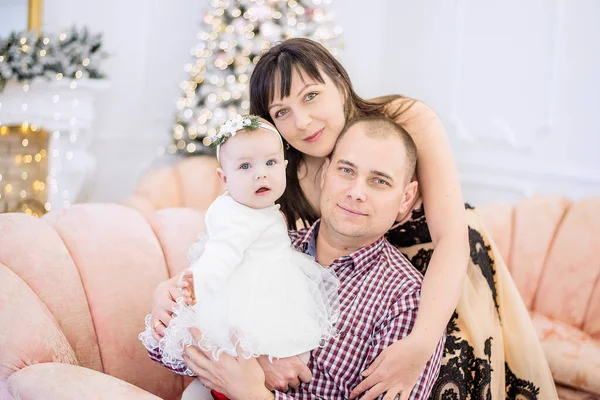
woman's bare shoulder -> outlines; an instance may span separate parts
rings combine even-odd
[[[439,120],[437,113],[427,104],[417,99],[401,96],[399,97],[391,98],[387,103],[384,109],[384,113],[388,116],[394,119],[399,123],[403,125],[408,124],[414,124],[430,122],[433,120]]]

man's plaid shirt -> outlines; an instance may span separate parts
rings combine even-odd
[[[339,296],[341,304],[339,321],[336,326],[339,337],[330,341],[325,347],[312,350],[309,365],[313,375],[312,380],[286,393],[275,391],[275,398],[291,400],[310,399],[347,399],[352,391],[361,381],[361,374],[384,349],[410,333],[416,319],[419,303],[422,277],[400,252],[383,237],[370,245],[335,260],[331,266],[340,281]],[[439,372],[445,339],[443,335],[413,390],[409,399],[428,399]],[[289,232],[292,244],[297,250],[315,256],[316,236],[320,222],[318,220],[311,228]],[[160,353],[150,352],[151,358],[161,363]]]

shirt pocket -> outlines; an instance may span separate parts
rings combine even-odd
[[[369,346],[369,338],[362,333],[351,330],[347,330],[339,333],[336,339],[332,339],[324,348],[320,348],[313,356],[313,361],[315,366],[320,366],[319,370],[325,375],[325,379],[333,383],[338,390],[344,394],[345,398],[349,396],[351,391],[360,381],[360,374],[365,367],[364,363],[368,354]]]

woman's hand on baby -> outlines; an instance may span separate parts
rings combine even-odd
[[[171,319],[172,311],[174,305],[177,298],[181,296],[180,289],[176,286],[178,278],[180,277],[176,276],[168,280],[162,282],[158,285],[153,294],[153,306],[151,314],[152,332],[154,338],[159,341],[164,336],[165,330]]]
[[[183,272],[177,282],[177,286],[180,290],[180,293],[184,300],[185,304],[190,305],[195,305],[195,295],[193,277],[193,271],[188,269]]]
[[[300,386],[301,382],[308,383],[312,378],[312,373],[305,363],[297,356],[276,359],[274,357],[272,363],[267,356],[259,356],[258,361],[264,371],[266,379],[265,378],[266,387],[270,390],[286,391],[290,388],[296,388]]]

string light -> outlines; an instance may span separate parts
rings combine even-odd
[[[61,153],[57,147],[51,150],[52,157],[59,163],[53,168],[49,168],[49,161],[47,157],[49,140],[60,141],[61,133],[58,129],[51,132],[41,129],[35,124],[31,124],[27,121],[23,121],[20,125],[14,126],[0,125],[0,135],[18,143],[17,152],[10,157],[13,167],[8,170],[18,173],[19,181],[15,180],[14,173],[12,179],[8,179],[6,173],[0,176],[0,199],[4,204],[0,210],[20,211],[32,216],[40,216],[52,209],[52,204],[48,197],[50,187],[52,193],[60,194],[61,198],[59,205],[66,208],[71,205],[70,191],[65,189],[59,181],[58,175],[62,169],[61,157],[64,153],[64,160],[70,161],[75,158],[75,153],[71,150]],[[68,136],[70,143],[75,143],[77,139],[77,117],[69,117],[69,124],[73,129]],[[60,94],[56,93],[47,98],[54,104],[60,103],[61,98]],[[79,107],[79,100],[71,97],[69,104],[73,107]],[[28,103],[24,101],[21,105],[21,111],[30,112]],[[62,118],[61,113],[55,112],[52,120],[59,122]],[[30,92],[30,84],[26,83],[22,85],[23,92]],[[68,86],[72,90],[77,88],[76,81],[71,81]],[[56,82],[63,80],[62,74],[56,74]],[[76,77],[82,78],[82,73],[75,73]]]
[[[39,216],[46,212],[43,206],[47,196],[45,184],[38,179],[47,175],[47,165],[44,161],[45,150],[39,148],[47,146],[49,134],[35,125],[25,121],[19,125],[5,126],[0,126],[0,133],[11,143],[20,143],[20,149],[13,146],[8,146],[9,149],[16,149],[8,154],[13,166],[8,169],[10,175],[0,175],[0,180],[3,184],[0,189],[3,195],[0,199],[4,203],[2,210],[25,212],[30,215]]]

